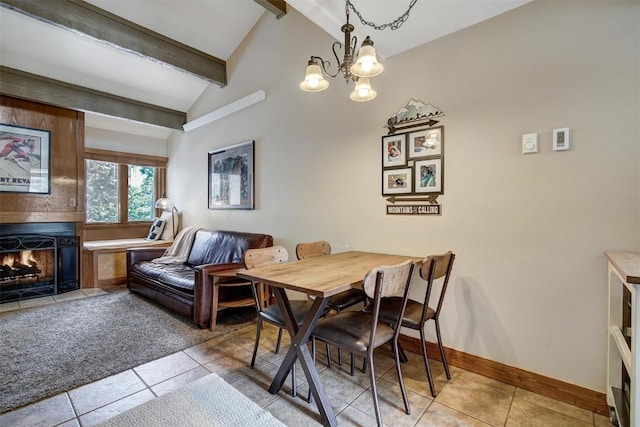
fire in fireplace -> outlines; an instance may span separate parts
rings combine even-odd
[[[21,252],[5,255],[0,262],[0,282],[4,282],[13,280],[32,279],[37,279],[39,274],[43,271],[38,268],[38,263],[33,256],[33,251],[21,251]]]
[[[78,268],[79,254],[79,240],[75,235],[75,224],[72,230],[62,222],[62,227],[46,223],[44,227],[35,227],[37,223],[21,224],[0,225],[0,281],[0,302],[4,302],[20,300],[43,296],[55,295],[59,293],[79,288],[79,272]],[[45,232],[48,234],[18,234],[8,235],[6,231],[34,231]]]

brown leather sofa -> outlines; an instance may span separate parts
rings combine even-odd
[[[209,273],[216,271],[244,267],[243,258],[246,249],[265,248],[273,245],[273,239],[271,235],[228,231],[218,231],[201,229],[196,232],[186,263],[168,264],[155,263],[151,260],[162,256],[165,248],[144,247],[127,249],[127,286],[130,291],[141,295],[178,314],[191,319],[201,328],[209,327],[212,293],[212,280]],[[234,288],[221,288],[220,301],[237,297],[232,293],[238,291]]]

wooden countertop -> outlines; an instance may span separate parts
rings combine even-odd
[[[605,251],[605,255],[613,267],[618,273],[627,283],[636,284],[636,285],[640,284],[640,253],[628,252]]]

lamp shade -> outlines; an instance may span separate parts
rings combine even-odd
[[[350,99],[357,102],[365,102],[373,99],[377,96],[377,92],[372,89],[368,78],[359,77],[356,83],[354,91],[349,94]]]
[[[357,60],[350,68],[351,73],[356,76],[370,78],[378,75],[382,72],[384,68],[382,64],[378,62],[376,52],[373,43],[368,35],[363,42],[358,54]]]
[[[159,199],[155,202],[155,208],[165,210],[165,211],[170,210],[173,208],[173,202],[168,198],[164,197]]]
[[[311,58],[311,60],[309,60],[304,81],[300,83],[300,87],[303,91],[310,92],[319,92],[324,90],[329,87],[329,83],[324,77],[321,69],[318,63],[315,59]]]

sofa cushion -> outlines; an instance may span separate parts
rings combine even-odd
[[[166,285],[188,293],[193,293],[195,278],[195,273],[193,268],[184,264],[162,264],[146,261],[136,263],[131,266],[131,270],[132,274],[151,279]]]
[[[270,236],[261,234],[245,233],[233,231],[223,231],[199,230],[196,234],[192,248],[186,263],[191,266],[210,264],[242,263],[244,252],[248,249],[266,247]]]

